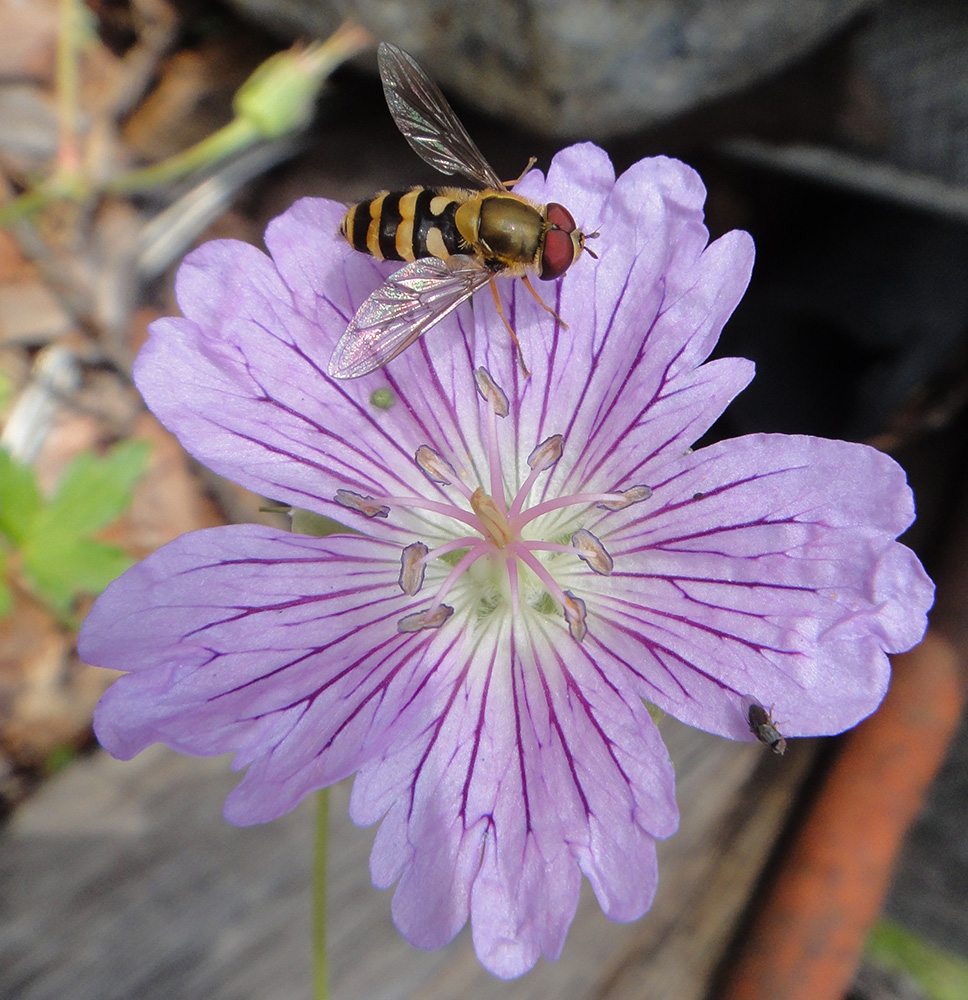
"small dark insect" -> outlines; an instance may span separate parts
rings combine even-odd
[[[377,56],[388,106],[401,133],[421,158],[445,174],[463,174],[481,189],[416,187],[404,192],[382,192],[348,209],[339,231],[355,249],[379,260],[408,261],[361,305],[335,349],[327,369],[333,378],[360,378],[387,363],[485,285],[490,284],[498,312],[517,348],[517,336],[503,313],[494,280],[497,276],[519,277],[544,309],[557,316],[531,286],[529,271],[544,279],[558,279],[584,252],[595,255],[584,243],[599,233],[583,234],[566,208],[553,202],[543,206],[510,191],[534,164],[533,158],[516,182],[502,182],[476,146],[435,84],[407,53],[383,42]]]
[[[757,738],[761,742],[768,746],[775,753],[781,755],[785,752],[787,744],[786,740],[779,731],[772,717],[772,708],[769,712],[762,706],[755,703],[750,705],[748,715],[750,730]]]

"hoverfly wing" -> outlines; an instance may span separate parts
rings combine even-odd
[[[387,104],[400,131],[417,154],[426,162],[445,174],[462,174],[483,188],[506,190],[505,186],[483,156],[437,86],[406,52],[384,41],[378,48],[378,61]]]
[[[328,367],[329,376],[343,379],[361,377],[388,363],[490,280],[493,273],[475,258],[467,257],[446,262],[436,258],[419,259],[400,269],[364,301],[336,346]]]

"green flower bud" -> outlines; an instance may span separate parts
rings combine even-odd
[[[371,43],[371,38],[365,30],[355,25],[345,25],[324,43],[298,44],[283,52],[277,53],[261,64],[238,90],[232,102],[236,117],[246,120],[263,138],[274,139],[303,128],[311,121],[316,100],[325,80],[335,67]]]

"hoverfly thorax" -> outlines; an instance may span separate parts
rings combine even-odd
[[[489,256],[500,266],[531,265],[538,259],[545,222],[539,209],[519,196],[496,193],[479,199],[479,215],[476,228],[477,242],[485,252],[485,259]]]
[[[388,105],[400,132],[423,160],[446,174],[463,174],[478,190],[450,187],[385,191],[348,208],[339,231],[355,249],[381,260],[399,260],[407,264],[373,292],[357,311],[335,349],[328,370],[334,378],[353,378],[368,374],[389,361],[486,285],[490,285],[496,309],[514,344],[525,376],[529,374],[514,330],[504,314],[494,278],[501,276],[520,279],[539,304],[564,328],[564,320],[537,294],[528,277],[532,270],[545,281],[560,277],[587,249],[585,240],[599,234],[583,234],[569,211],[558,203],[540,205],[512,191],[518,181],[504,182],[484,158],[434,83],[407,53],[383,42],[377,55]],[[533,158],[517,181],[522,179],[534,163]]]

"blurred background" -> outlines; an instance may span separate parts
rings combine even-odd
[[[876,731],[856,741],[799,741],[783,759],[665,728],[682,788],[695,798],[659,869],[668,887],[639,927],[616,928],[584,904],[561,960],[511,984],[496,984],[477,968],[466,933],[440,954],[416,954],[393,935],[388,896],[369,888],[365,859],[372,834],[349,828],[343,788],[334,798],[333,923],[335,997],[660,997],[677,1000],[753,997],[956,1000],[968,996],[968,739],[955,726],[963,704],[968,622],[968,7],[956,0],[493,0],[230,0],[0,0],[0,787],[0,997],[296,997],[308,991],[308,880],[312,818],[302,810],[261,830],[230,830],[218,814],[229,777],[226,762],[183,761],[161,751],[121,766],[93,752],[90,712],[112,677],[77,660],[75,631],[94,595],[127,565],[183,532],[228,521],[273,520],[257,498],[195,466],[144,409],[129,374],[149,321],[176,311],[171,278],[182,255],[202,240],[230,236],[258,244],[267,221],[304,194],[352,202],[381,189],[443,182],[406,147],[386,108],[374,60],[378,39],[404,46],[439,83],[499,176],[516,177],[531,154],[542,169],[565,143],[591,138],[608,149],[618,172],[645,155],[675,155],[698,169],[708,187],[707,222],[712,238],[736,227],[752,232],[758,255],[750,290],[726,329],[717,352],[753,358],[758,373],[709,438],[759,431],[820,434],[870,442],[894,455],[909,472],[920,514],[907,538],[940,584],[929,646],[896,665],[908,728],[886,749]],[[843,858],[870,857],[867,826],[889,831],[878,871],[851,884],[857,909],[848,943],[835,976],[799,995],[747,958],[785,872],[849,748],[861,763],[844,780],[880,803],[860,820],[826,819]],[[809,966],[811,914],[783,925]],[[835,888],[820,894],[820,923],[837,922]]]

